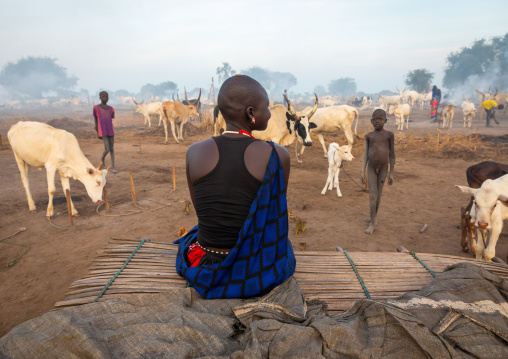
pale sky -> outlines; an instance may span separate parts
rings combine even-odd
[[[360,0],[352,1],[267,1],[263,0],[247,1],[157,1],[149,0],[95,1],[30,0],[14,1],[0,0],[0,68],[25,56],[46,56],[58,59],[57,63],[79,78],[77,89],[86,88],[92,93],[104,87],[111,90],[126,89],[135,93],[146,83],[175,82],[180,89],[209,88],[212,75],[217,81],[216,68],[227,62],[238,72],[257,65],[271,71],[290,72],[297,78],[298,85],[287,90],[297,92],[312,92],[317,85],[327,86],[331,80],[349,76],[356,80],[358,90],[369,93],[387,89],[403,88],[405,75],[410,70],[425,68],[436,74],[434,83],[441,85],[447,55],[479,39],[505,35],[508,31],[505,1],[399,1],[395,0],[373,1]]]

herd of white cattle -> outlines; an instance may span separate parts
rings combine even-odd
[[[355,160],[351,152],[358,125],[359,111],[354,106],[333,104],[328,106],[318,107],[323,101],[327,104],[334,103],[332,98],[321,99],[315,94],[313,107],[308,107],[300,111],[295,111],[290,99],[286,98],[288,108],[283,105],[272,105],[270,109],[272,116],[265,131],[253,131],[255,137],[262,140],[269,140],[286,147],[297,141],[303,144],[299,153],[295,145],[296,157],[300,163],[305,148],[313,144],[311,133],[316,134],[328,160],[328,176],[321,194],[325,195],[327,190],[337,189],[337,197],[342,196],[339,186],[339,174],[342,162]],[[38,168],[46,167],[47,172],[49,201],[46,214],[50,219],[53,215],[53,198],[55,191],[54,178],[58,171],[64,192],[69,188],[69,177],[76,179],[83,183],[91,199],[96,203],[101,203],[103,190],[106,181],[107,169],[95,168],[83,154],[74,135],[68,132],[37,122],[19,122],[8,131],[9,141],[19,168],[30,211],[34,212],[36,208],[29,189],[28,170],[31,165]],[[126,105],[130,101],[134,106],[135,111],[143,115],[145,119],[145,125],[151,126],[151,115],[157,115],[165,130],[165,143],[168,142],[168,124],[170,124],[174,139],[178,144],[183,138],[183,126],[191,120],[199,118],[201,91],[198,98],[189,101],[185,90],[185,101],[159,101],[153,97],[150,102],[136,103],[135,98],[124,98]],[[474,215],[485,218],[486,214],[482,212],[485,201],[493,208],[498,205],[496,215],[502,219],[494,223],[494,234],[501,231],[503,219],[508,219],[508,179],[507,174],[504,179],[494,183],[486,182],[488,186],[483,191],[461,188],[465,192],[473,194],[477,199]],[[370,107],[387,109],[388,114],[396,116],[397,131],[409,127],[409,116],[419,100],[421,109],[423,103],[430,100],[431,93],[422,94],[403,90],[396,96],[384,96],[380,94],[378,103]],[[198,127],[213,125],[215,135],[220,128],[225,129],[225,123],[219,112],[215,117],[213,109],[209,108],[201,113],[203,121]],[[477,111],[474,103],[464,97],[462,108],[464,115],[464,127],[470,127]],[[340,130],[344,131],[348,144],[341,146],[334,142],[326,149],[323,133],[335,133]],[[443,120],[442,127],[451,128],[455,111],[454,105],[443,105],[440,115]],[[508,98],[507,94],[496,91],[495,95],[490,91],[490,98],[499,103],[506,103]],[[369,98],[354,98],[355,103],[362,103],[363,108],[372,105]],[[486,259],[490,259],[494,250],[489,247],[486,251]],[[78,214],[71,201],[72,215]],[[356,123],[353,136],[353,124],[356,119]],[[484,226],[485,219],[478,225]]]

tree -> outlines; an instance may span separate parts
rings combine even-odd
[[[428,92],[430,89],[430,85],[433,78],[434,74],[425,69],[415,69],[417,70],[409,71],[406,75],[405,84],[410,87],[410,89],[414,90],[418,92]]]
[[[323,96],[327,94],[326,88],[324,86],[320,85],[319,85],[314,88],[314,93],[318,95],[319,96]]]
[[[220,85],[228,78],[236,74],[236,71],[232,69],[232,68],[229,63],[225,62],[223,62],[223,66],[216,69],[216,72],[219,78],[219,85]]]
[[[355,79],[348,77],[344,77],[336,80],[332,80],[328,86],[329,93],[335,95],[350,96],[356,94],[357,88],[356,84]]]
[[[501,37],[494,37],[489,41],[485,39],[474,41],[472,45],[468,47],[464,47],[458,51],[450,53],[447,58],[447,66],[445,69],[445,75],[443,79],[443,85],[450,89],[464,85],[469,79],[475,79],[471,85],[478,86],[479,82],[484,82],[490,84],[487,86],[493,86],[506,87],[508,83],[508,33]]]
[[[270,98],[278,99],[283,97],[282,96],[284,89],[288,89],[296,85],[297,81],[296,77],[292,74],[287,72],[275,72],[256,66],[242,71],[242,73],[251,77],[257,81],[266,89],[268,93]]]
[[[42,98],[46,94],[53,92],[57,94],[68,93],[77,85],[78,77],[68,76],[66,68],[56,64],[57,59],[46,57],[28,57],[22,58],[15,63],[10,62],[3,68],[0,74],[0,83],[14,98]]]
[[[149,98],[153,96],[158,96],[161,98],[170,98],[173,93],[178,91],[177,84],[171,81],[166,81],[155,85],[148,83],[142,86],[140,90],[140,96],[144,98]]]

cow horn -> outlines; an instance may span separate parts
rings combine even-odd
[[[100,171],[101,171],[103,167],[103,163],[101,162],[97,170]]]
[[[496,86],[496,92],[494,96],[497,96],[498,94],[498,89]]]
[[[138,104],[133,98],[132,100],[137,106]]]
[[[198,98],[194,103],[195,105],[199,105],[199,103],[201,95],[201,89],[200,89]]]
[[[174,92],[172,95],[173,102],[176,102],[174,96]]]
[[[189,102],[186,91],[185,87],[184,86],[185,95],[185,99],[188,104],[189,104]]]
[[[396,85],[397,92],[398,90],[399,94],[401,92]]]
[[[179,95],[177,91],[177,101],[180,102]]]
[[[307,116],[309,120],[313,116],[316,111],[318,107],[318,99],[317,94],[315,94],[315,98],[316,98],[315,104],[312,110]]]
[[[297,116],[295,111],[290,102],[286,94],[283,94],[284,97],[288,104],[288,111],[295,120],[299,120],[300,119],[299,116]]]
[[[492,92],[490,86],[489,88],[489,92],[492,96]]]

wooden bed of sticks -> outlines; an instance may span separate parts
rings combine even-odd
[[[447,266],[461,262],[469,262],[480,266],[508,280],[508,266],[503,264],[455,256],[423,253],[395,252],[296,252],[296,270],[294,275],[308,300],[319,299],[327,303],[329,314],[337,314],[346,310],[356,301],[369,297],[373,300],[382,301],[395,298],[405,293],[420,290],[432,280],[433,276],[443,272]],[[185,287],[185,281],[175,272],[175,264],[177,245],[147,241],[140,246],[141,240],[125,239],[112,239],[101,255],[94,260],[87,276],[73,283],[70,287],[65,299],[55,304],[56,308],[79,305],[116,298],[132,294],[155,293]]]

